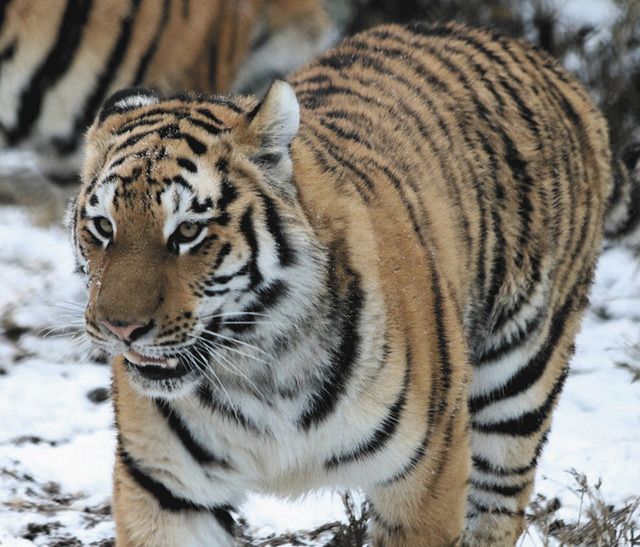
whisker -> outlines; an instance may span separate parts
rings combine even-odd
[[[223,321],[222,326],[230,324],[233,325],[260,325],[258,324],[267,325],[282,326],[283,324],[282,322],[266,321]]]
[[[252,359],[264,364],[268,364],[268,362],[256,356],[248,354],[236,348],[229,346],[223,346],[219,345],[216,347],[221,348],[227,349],[234,352],[247,358]],[[195,335],[188,335],[204,343],[210,343],[213,342],[199,337]],[[219,335],[219,337],[227,339],[229,338]]]
[[[205,357],[199,352],[197,348],[193,348],[202,360],[205,366],[203,371],[206,376],[208,376],[208,372],[210,373],[225,394],[229,403],[230,407],[233,412],[237,420],[238,418],[237,411],[226,389],[223,384],[210,366]],[[195,360],[195,356],[188,354],[191,358]]]
[[[206,348],[213,353],[216,358],[222,359],[228,364],[230,368],[229,368],[219,361],[217,363],[230,373],[238,375],[247,381],[253,390],[262,398],[266,400],[266,398],[264,394],[247,375],[242,372],[238,367],[234,365],[230,359],[225,356],[220,352],[216,351],[217,348],[214,348],[212,344],[208,344]]]
[[[269,315],[265,313],[252,312],[239,311],[235,312],[226,312],[218,314],[208,315],[204,315],[200,317],[209,319],[214,318],[224,317],[236,315],[247,316],[259,316],[266,317]]]
[[[225,340],[240,344],[261,353],[267,357],[271,357],[268,353],[258,347],[243,341],[230,337],[221,334],[207,329],[205,329],[201,332],[204,334],[209,334]]]

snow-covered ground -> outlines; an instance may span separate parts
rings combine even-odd
[[[83,289],[72,275],[71,250],[62,227],[39,228],[22,209],[0,207],[0,546],[51,545],[55,546],[112,545],[114,529],[109,510],[111,471],[115,441],[112,410],[108,398],[109,366],[92,362],[79,334],[81,327]],[[629,360],[624,348],[640,339],[640,264],[623,250],[613,249],[602,254],[592,294],[592,305],[579,336],[572,369],[555,415],[551,438],[540,462],[536,491],[563,503],[558,515],[569,520],[577,518],[581,509],[569,470],[576,469],[594,482],[602,478],[601,492],[608,503],[617,504],[640,493],[640,382],[631,383],[631,373],[615,365]],[[344,516],[339,495],[321,492],[294,503],[261,496],[252,497],[241,509],[255,536],[314,527]],[[612,0],[553,0],[567,26],[588,23],[604,31],[616,14]],[[520,543],[524,547],[543,545],[533,529]],[[0,171],[14,167],[17,156],[0,158]],[[20,168],[29,167],[27,158],[18,157]]]
[[[85,346],[73,336],[74,329],[80,329],[83,288],[73,276],[71,255],[65,232],[59,227],[42,228],[34,225],[25,211],[15,208],[0,208],[0,334],[0,399],[0,545],[109,545],[114,532],[109,514],[110,478],[114,447],[113,415],[105,389],[109,387],[109,367],[89,361]],[[640,492],[640,382],[632,384],[629,372],[615,366],[615,362],[628,360],[624,347],[640,338],[640,266],[624,250],[612,249],[601,256],[590,310],[580,334],[572,369],[555,416],[553,432],[541,463],[536,489],[548,497],[558,497],[563,503],[562,516],[577,517],[580,499],[569,489],[573,482],[567,471],[574,467],[592,480],[603,479],[602,490],[607,501],[616,504]],[[343,513],[339,496],[326,493],[312,496],[293,504],[266,497],[253,497],[241,510],[253,530],[259,534],[313,527],[341,517]],[[524,546],[541,544],[534,534],[524,539]]]

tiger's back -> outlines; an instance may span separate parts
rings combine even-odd
[[[468,397],[471,420],[472,465],[467,513],[470,542],[514,542],[521,530],[521,517],[531,491],[536,461],[547,436],[552,409],[564,380],[601,242],[603,216],[610,188],[610,158],[606,122],[582,87],[548,56],[520,43],[485,32],[454,26],[434,27],[416,24],[374,29],[347,40],[291,80],[303,110],[299,146],[293,148],[294,165],[310,161],[321,174],[295,173],[303,198],[322,210],[310,213],[311,218],[333,218],[332,225],[351,225],[352,239],[364,248],[352,253],[378,257],[379,262],[357,269],[363,277],[379,278],[384,305],[396,310],[394,319],[419,348],[435,339],[472,367]],[[431,392],[428,412],[459,406],[460,398],[443,387],[437,396]],[[440,386],[456,386],[456,357],[440,358]],[[450,431],[444,430],[441,438],[454,445]],[[332,181],[317,188],[319,177]]]

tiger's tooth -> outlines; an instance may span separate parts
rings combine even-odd
[[[166,361],[168,367],[175,368],[178,364],[178,359],[176,358],[168,358]]]
[[[139,365],[141,364],[139,359],[137,358],[133,352],[129,351],[126,351],[124,355],[127,360],[134,364]]]

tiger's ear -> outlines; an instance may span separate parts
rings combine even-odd
[[[277,80],[272,83],[263,100],[251,111],[247,115],[250,132],[258,138],[262,148],[268,149],[273,148],[283,148],[288,147],[298,131],[300,119],[299,105],[293,89],[286,81]]]
[[[102,107],[98,115],[99,122],[103,122],[109,117],[115,114],[119,114],[141,107],[157,103],[159,99],[157,92],[150,89],[137,87],[125,89],[116,92],[110,97],[107,100]]]
[[[296,135],[298,131],[300,120],[300,111],[298,102],[294,92],[290,85],[284,81],[278,80],[271,85],[263,100],[257,104],[255,108],[245,115],[245,124],[238,136],[238,140],[251,162],[258,167],[272,185],[285,197],[292,198],[295,194],[295,189],[292,183],[292,163],[289,150],[289,146]]]

